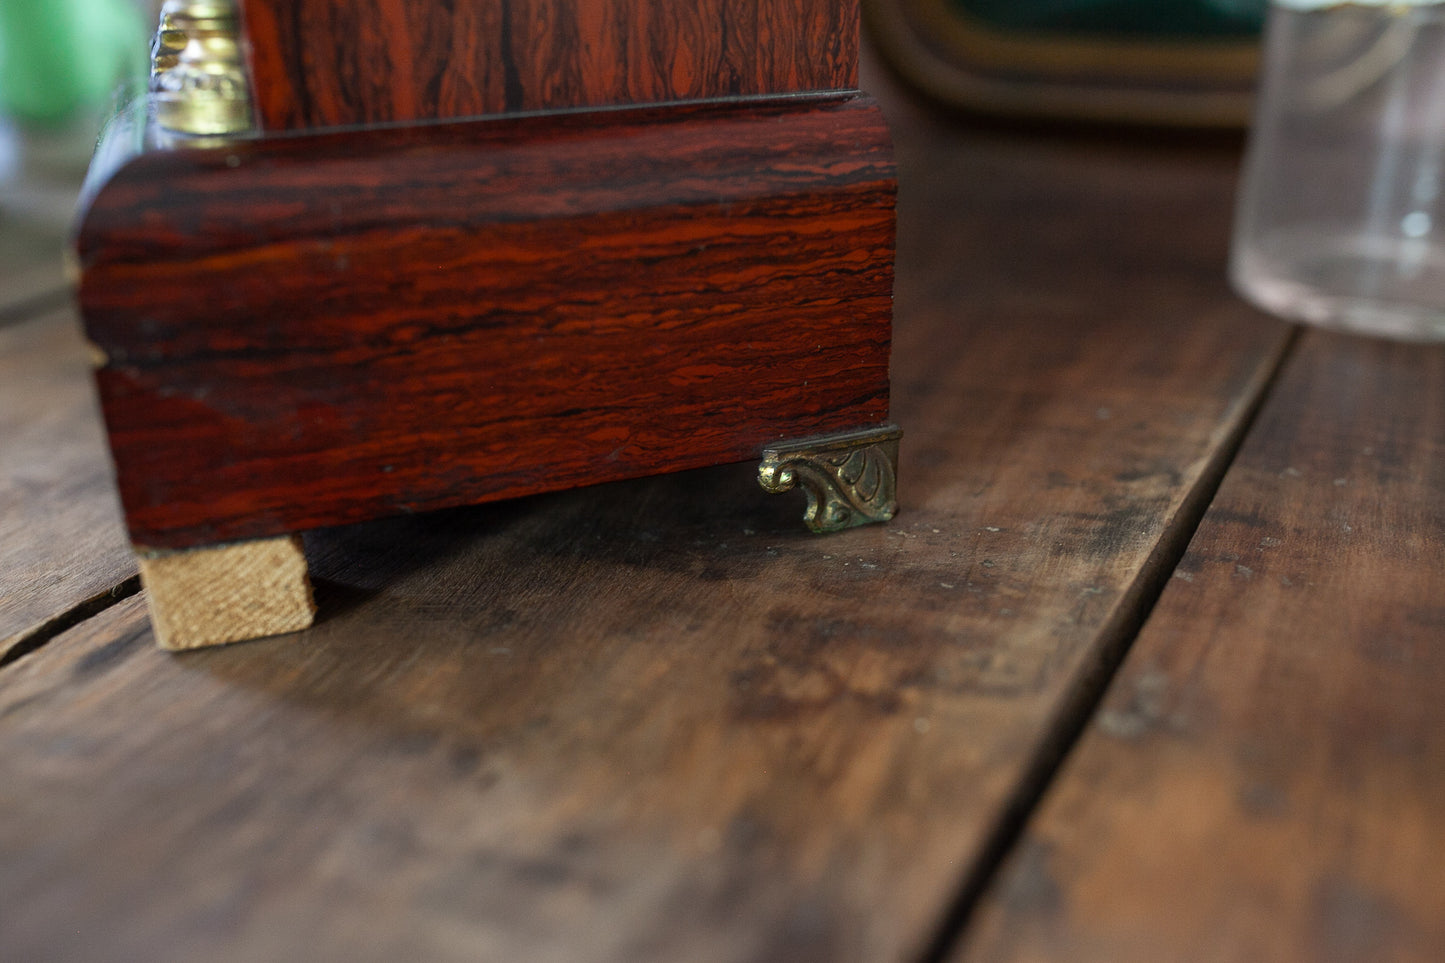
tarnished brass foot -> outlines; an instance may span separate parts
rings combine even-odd
[[[901,430],[892,424],[876,428],[791,442],[765,449],[759,471],[759,482],[767,492],[780,493],[801,485],[808,499],[804,521],[813,532],[826,533],[891,519],[896,512],[896,473]]]

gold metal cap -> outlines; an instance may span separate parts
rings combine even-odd
[[[157,123],[172,133],[199,136],[216,136],[242,133],[253,128],[251,97],[240,40],[238,8],[233,0],[170,0],[162,8],[160,27],[153,50],[151,97]]]

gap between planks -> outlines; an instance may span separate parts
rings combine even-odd
[[[0,670],[41,649],[55,638],[86,621],[99,615],[118,603],[139,593],[141,588],[139,575],[135,575],[55,615],[0,641]]]
[[[1221,445],[1214,451],[1193,490],[1184,497],[1176,514],[1145,561],[1137,577],[1099,633],[1101,641],[1095,666],[1081,675],[1073,690],[1063,698],[1055,718],[1047,725],[1045,738],[997,817],[979,855],[967,871],[949,910],[920,958],[920,963],[945,963],[971,921],[985,892],[1015,847],[1048,788],[1081,737],[1180,562],[1289,358],[1296,352],[1301,329],[1293,326],[1256,382]]]

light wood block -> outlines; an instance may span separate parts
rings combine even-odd
[[[316,612],[300,537],[287,536],[177,552],[138,552],[142,581],[145,588],[157,641],[165,649],[184,650],[303,630],[312,624]]]

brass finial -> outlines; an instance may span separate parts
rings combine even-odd
[[[186,36],[182,31],[176,28],[171,20],[163,15],[160,27],[156,34],[152,48],[151,71],[152,78],[174,67],[179,59],[179,55],[186,45]]]
[[[240,41],[239,18],[235,0],[167,0],[162,9],[159,29],[154,46],[151,88],[156,120],[160,127],[174,133],[199,136],[221,136],[242,133],[253,127],[251,98]]]

